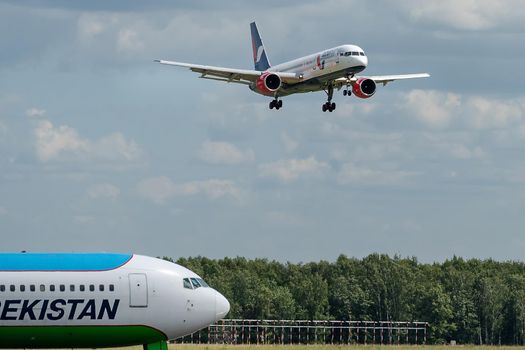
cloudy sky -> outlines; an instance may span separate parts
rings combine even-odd
[[[372,1],[140,1],[12,1],[0,1],[0,234],[2,251],[128,251],[156,256],[265,257],[292,261],[333,260],[340,254],[359,257],[376,252],[418,257],[421,261],[439,261],[452,256],[523,260],[525,245],[525,50],[525,9],[521,1],[430,0]],[[431,72],[431,79],[391,83],[368,101],[336,94],[337,111],[322,114],[323,92],[286,97],[281,111],[268,110],[268,98],[252,93],[246,86],[202,80],[188,70],[152,63],[157,58],[250,69],[252,64],[249,24],[256,19],[271,62],[277,63],[349,42],[363,47],[369,58],[368,75]]]

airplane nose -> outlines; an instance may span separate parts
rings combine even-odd
[[[216,296],[215,300],[216,306],[216,321],[220,320],[226,316],[230,309],[230,304],[228,300],[221,294],[218,292],[216,292]]]

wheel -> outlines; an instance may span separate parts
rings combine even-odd
[[[331,106],[331,110],[335,110],[336,109],[336,105],[335,102],[332,102],[330,108]]]
[[[269,109],[273,109],[275,106],[274,105],[274,101],[272,100],[269,104]]]
[[[328,105],[324,104],[322,106],[322,111],[325,112],[327,111],[327,106]]]
[[[348,91],[346,90],[343,91],[343,96],[346,96],[348,93]]]
[[[275,109],[278,110],[280,109],[279,105],[277,104],[276,103]]]
[[[278,102],[278,107],[281,108],[283,104],[283,102],[284,101],[280,100]]]
[[[348,96],[351,96],[352,95],[352,91],[350,90],[348,90]]]

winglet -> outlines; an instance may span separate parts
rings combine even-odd
[[[260,71],[264,71],[271,67],[270,63],[267,56],[262,40],[260,36],[255,22],[250,23],[252,44],[254,64],[255,70]]]

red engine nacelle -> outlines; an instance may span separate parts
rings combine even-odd
[[[376,83],[371,79],[364,77],[360,78],[353,84],[352,89],[353,94],[358,97],[364,99],[372,97],[375,93],[376,89]]]
[[[264,95],[273,96],[275,92],[280,88],[281,84],[281,78],[277,74],[269,72],[264,72],[257,80],[255,85],[256,91]]]

